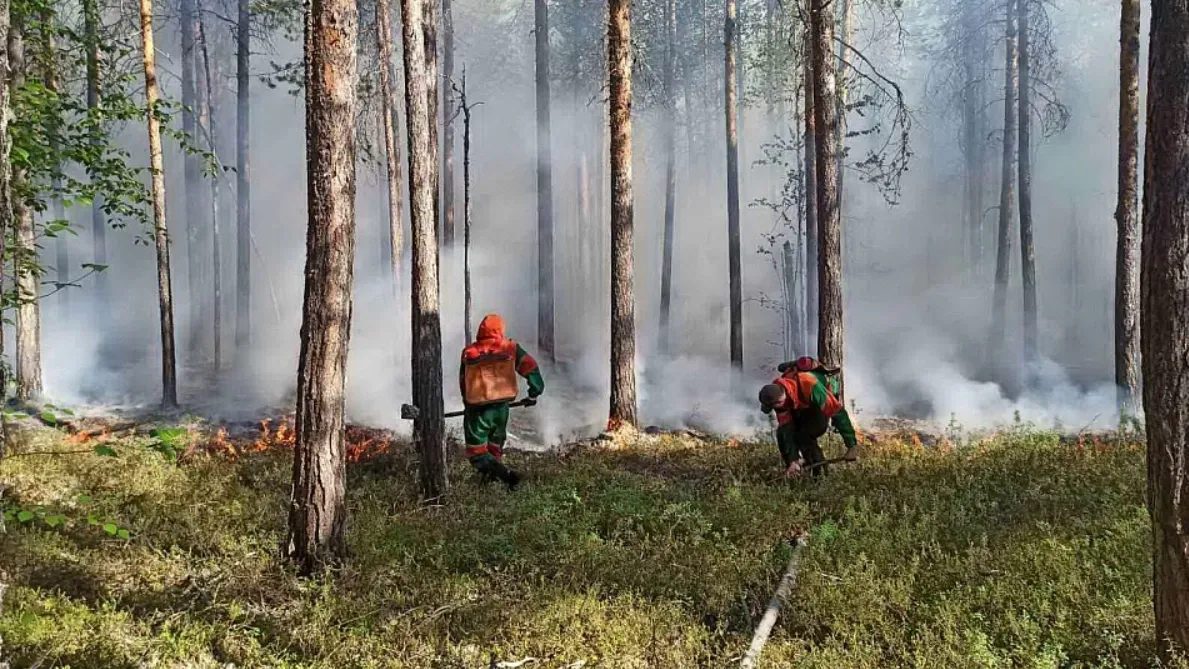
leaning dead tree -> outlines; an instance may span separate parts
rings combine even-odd
[[[154,223],[154,237],[156,249],[161,338],[163,401],[165,407],[177,406],[177,391],[172,292],[169,257],[169,246],[165,207],[165,179],[158,111],[160,96],[156,67],[152,0],[140,0],[139,4],[146,97],[146,114],[151,174],[151,195]]]
[[[355,152],[357,10],[355,0],[312,0],[307,7],[305,55],[307,182],[308,213],[306,263],[295,420],[295,444],[287,553],[307,575],[345,553],[345,464],[344,407],[346,367],[350,333],[355,235]]]

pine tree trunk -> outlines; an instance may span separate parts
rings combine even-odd
[[[843,44],[837,45],[837,68],[836,75],[838,92],[837,101],[837,126],[835,132],[836,149],[839,162],[837,184],[840,212],[840,219],[844,192],[845,171],[844,166],[846,150],[845,143],[846,137],[849,79],[846,73],[846,45],[853,45],[857,4],[856,0],[841,0],[839,15]]]
[[[423,499],[433,502],[443,501],[447,490],[442,384],[442,355],[437,254],[438,247],[435,211],[436,157],[430,149],[431,129],[435,122],[430,109],[429,83],[435,76],[434,70],[427,66],[424,36],[427,13],[424,0],[401,0],[402,11],[408,153],[410,162],[412,259],[411,291],[412,307],[412,331],[411,346],[413,401],[420,411],[420,417],[414,421],[413,440],[420,457],[420,481]]]
[[[1008,284],[1014,195],[1016,135],[1016,94],[1018,84],[1015,13],[1015,2],[1008,1],[1006,16],[1004,108],[1003,144],[996,269],[993,302],[991,347],[993,364],[1002,364],[1006,332],[1006,297]]]
[[[609,427],[614,428],[624,424],[636,426],[638,422],[636,397],[633,242],[632,143],[631,109],[632,105],[631,73],[632,67],[630,17],[631,0],[609,0],[608,55],[610,76],[611,200],[611,384]]]
[[[1139,68],[1141,29],[1141,0],[1121,0],[1121,27],[1118,194],[1116,214],[1117,232],[1115,292],[1115,376],[1120,414],[1135,415],[1139,390],[1139,328],[1138,221],[1138,168]]]
[[[538,231],[538,345],[545,356],[551,361],[555,358],[554,325],[553,211],[552,188],[552,160],[550,102],[549,29],[548,0],[535,0],[536,113],[537,125],[537,197]]]
[[[829,102],[836,99],[834,64],[834,36],[832,6],[830,0],[816,0],[816,5],[811,14],[811,27],[813,35],[814,87],[816,126],[816,145],[818,237],[818,357],[828,365],[842,366],[844,361],[841,227],[838,191],[838,163],[836,135],[837,106]]]
[[[183,159],[186,230],[188,312],[189,316],[187,350],[192,357],[202,348],[202,313],[203,299],[200,242],[201,197],[199,191],[203,177],[200,157],[192,152],[185,152]],[[185,139],[198,145],[198,135],[196,113],[198,107],[195,76],[197,15],[195,9],[195,0],[180,0],[181,50],[182,122]]]
[[[984,259],[984,226],[983,195],[985,187],[985,86],[983,79],[986,73],[985,52],[982,27],[974,5],[967,4],[963,10],[963,31],[962,62],[964,76],[962,100],[963,105],[964,195],[965,227],[968,276],[972,281],[983,275],[982,271]]]
[[[1036,362],[1038,355],[1038,319],[1035,252],[1033,238],[1032,197],[1031,141],[1030,74],[1030,39],[1029,0],[1019,0],[1019,88],[1019,204],[1024,311],[1023,316],[1025,361]]]
[[[726,0],[724,29],[725,35],[725,92],[727,196],[729,287],[730,341],[729,347],[731,364],[735,370],[741,371],[743,364],[742,299],[740,245],[740,218],[738,152],[738,111],[736,71],[737,8],[735,0]]]
[[[219,157],[218,143],[216,131],[217,115],[209,55],[208,36],[202,16],[202,6],[200,0],[198,4],[199,18],[199,33],[201,41],[201,53],[203,68],[203,88],[205,96],[201,112],[206,128],[207,151],[213,156],[217,169],[216,174],[210,180],[210,207],[212,227],[212,324],[213,350],[212,371],[216,382],[222,366],[222,284],[220,222],[219,206],[220,190],[219,186],[222,176],[222,162]]]
[[[785,359],[790,360],[798,357],[798,352],[803,345],[800,335],[801,330],[800,315],[800,303],[798,299],[796,278],[797,270],[796,256],[791,242],[786,240],[782,247],[782,279],[784,286],[784,292],[787,297],[785,308],[787,339],[783,350]]]
[[[9,0],[0,0],[0,273],[2,273],[3,259],[8,251],[7,246],[13,224],[12,187],[12,170],[11,155],[12,143],[9,127],[13,114],[9,85],[11,76],[9,52],[9,38],[11,26]],[[7,456],[8,440],[6,419],[0,417],[0,448],[0,461]],[[7,402],[8,377],[7,364],[0,364],[0,401]],[[0,335],[0,361],[4,361],[4,337]],[[8,317],[0,307],[0,324]]]
[[[15,228],[14,270],[18,303],[16,325],[16,393],[19,400],[27,402],[38,397],[42,391],[41,342],[41,327],[39,295],[40,274],[32,209],[19,194],[25,188],[26,174],[20,167],[12,167],[12,218]],[[21,90],[25,84],[27,68],[24,34],[26,17],[16,8],[10,6],[11,17],[7,43],[10,73],[9,90],[13,92]]]
[[[443,229],[442,246],[448,249],[454,246],[456,229],[455,215],[454,128],[455,111],[452,86],[454,65],[454,27],[452,5],[452,0],[441,0],[444,32],[443,57],[443,74],[442,72],[444,107],[442,179],[443,197]]]
[[[437,232],[435,240],[435,263],[440,264],[440,241],[442,237],[441,192],[440,135],[442,120],[440,105],[440,88],[438,58],[438,33],[440,25],[440,0],[423,0],[424,21],[423,26],[423,37],[425,41],[424,60],[427,72],[426,89],[430,121],[429,128],[429,140],[427,147],[434,165],[431,171],[434,225]]]
[[[250,0],[238,0],[237,43],[237,92],[236,181],[237,216],[236,259],[236,327],[235,340],[237,357],[244,358],[251,341],[251,236],[250,169],[250,90],[249,85],[250,71]]]
[[[464,210],[464,326],[465,339],[469,342],[473,340],[472,336],[473,324],[473,307],[470,258],[472,213],[470,158],[471,142],[471,110],[467,99],[466,74],[464,66],[459,103],[464,123],[463,152]]]
[[[95,115],[101,104],[100,79],[100,20],[98,0],[82,0],[84,24],[84,45],[86,52],[86,96],[88,110]],[[107,267],[106,219],[101,196],[96,195],[92,202],[92,226],[93,264]],[[106,271],[100,271],[96,277],[97,294],[95,315],[102,318],[106,312],[106,308],[109,297],[109,285]]]
[[[42,75],[42,83],[50,96],[56,99],[59,95],[56,46],[54,36],[56,18],[54,12],[48,7],[41,7],[40,12],[40,31]],[[65,288],[71,283],[70,270],[68,232],[64,231],[55,235],[54,241],[55,253],[55,270],[57,284],[55,298],[59,322],[69,316],[69,288]],[[67,222],[64,204],[60,195],[63,191],[62,164],[55,164],[53,168],[51,179],[50,216],[52,221]],[[55,138],[61,134],[55,125],[56,121],[51,117],[47,130],[51,138],[53,155],[60,155],[61,149]]]
[[[675,206],[676,168],[676,97],[675,84],[676,34],[676,0],[665,0],[664,13],[666,44],[664,71],[665,118],[663,132],[664,149],[666,158],[665,197],[660,313],[660,350],[666,354],[669,349],[669,328],[671,304]]]
[[[168,408],[177,406],[177,390],[172,293],[169,260],[169,247],[165,206],[165,178],[159,121],[156,113],[160,98],[157,76],[153,30],[152,0],[139,0],[144,73],[146,86],[148,142],[150,155],[152,204],[154,219],[154,235],[157,259],[157,271],[161,335],[163,405]]]
[[[805,300],[807,337],[811,343],[817,340],[819,292],[818,285],[818,204],[816,147],[817,143],[816,110],[814,89],[813,40],[810,30],[806,25],[804,39],[804,74],[805,108],[804,112],[805,128],[805,190],[804,195],[806,203],[806,296]],[[806,0],[806,8],[813,0]]]
[[[1142,256],[1142,342],[1143,392],[1148,442],[1148,499],[1153,528],[1154,597],[1155,625],[1162,663],[1171,666],[1173,653],[1189,653],[1189,319],[1189,272],[1189,177],[1186,173],[1186,157],[1189,153],[1189,3],[1185,0],[1153,0],[1150,35]]]
[[[305,45],[308,227],[304,295],[295,422],[296,437],[289,518],[288,555],[308,574],[345,553],[345,491],[344,393],[352,311],[352,293],[355,234],[355,149],[357,12],[355,0],[312,0],[307,6]]]
[[[398,285],[401,277],[400,263],[403,251],[400,152],[396,127],[397,119],[395,82],[392,71],[393,35],[391,24],[391,8],[388,0],[376,0],[377,24],[376,28],[379,56],[379,74],[386,161],[387,209],[391,269],[394,285]]]

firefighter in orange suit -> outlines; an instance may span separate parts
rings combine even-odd
[[[506,337],[502,318],[496,314],[489,314],[480,322],[476,340],[462,351],[459,379],[465,410],[463,425],[468,460],[487,482],[498,478],[514,491],[521,477],[503,464],[503,447],[506,442],[510,405],[519,393],[517,375],[526,378],[530,400],[540,396],[544,390],[544,381],[536,361],[515,341]]]

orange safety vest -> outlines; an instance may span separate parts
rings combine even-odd
[[[774,384],[779,385],[785,390],[787,398],[784,405],[775,409],[779,425],[783,425],[791,421],[795,411],[813,406],[811,400],[813,391],[816,385],[822,382],[812,373],[791,370],[775,380]],[[822,411],[826,418],[831,418],[843,408],[842,403],[837,399],[828,386],[823,384],[827,397],[826,404]]]
[[[470,406],[480,406],[514,400],[519,392],[516,365],[517,343],[510,339],[485,339],[470,344],[464,349],[462,358],[463,368],[464,402]]]

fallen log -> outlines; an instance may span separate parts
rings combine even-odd
[[[754,634],[748,650],[741,662],[742,669],[750,669],[755,667],[775,624],[781,607],[791,591],[795,583],[798,571],[800,557],[807,542],[804,537],[798,536],[793,539],[793,553],[785,572]]]

